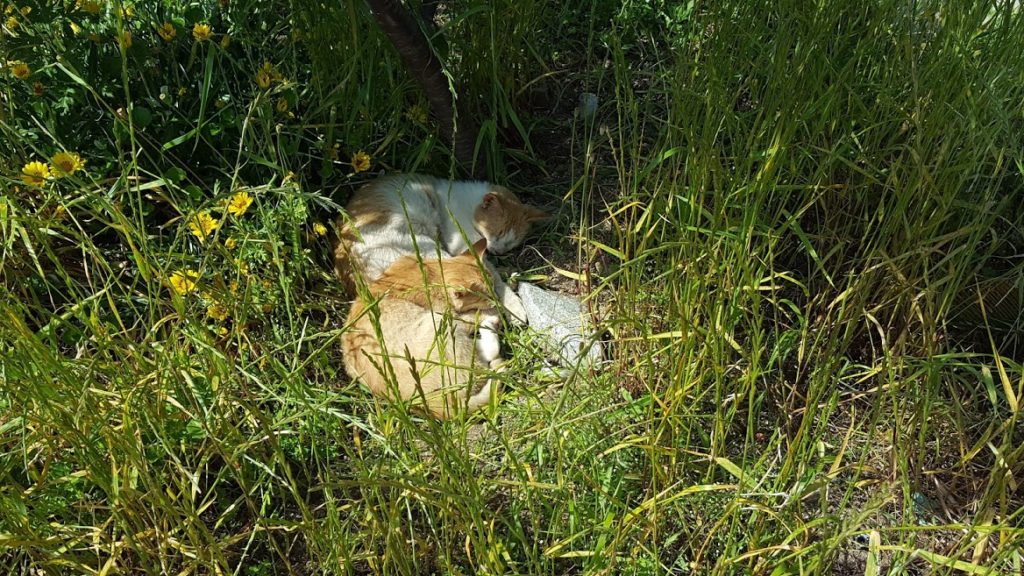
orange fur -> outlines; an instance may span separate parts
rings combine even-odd
[[[526,237],[532,223],[549,217],[544,211],[522,203],[506,188],[496,185],[491,185],[490,190],[481,203],[475,208],[474,217],[478,229],[485,237],[496,238],[508,235],[518,238]]]
[[[479,379],[479,369],[499,369],[501,361],[497,356],[497,336],[491,330],[497,326],[497,315],[485,294],[486,280],[472,253],[468,251],[458,257],[420,262],[412,257],[405,257],[390,267],[380,279],[368,285],[367,296],[357,300],[350,311],[341,343],[346,372],[353,378],[362,380],[376,396],[407,401],[439,418],[447,418],[461,411],[470,412],[489,402],[493,379]],[[493,339],[492,349],[482,344],[484,338]],[[453,315],[440,312],[449,302]],[[482,318],[487,328],[477,329],[476,323]]]
[[[415,236],[423,253],[432,257],[436,252],[453,254],[465,246],[459,227],[473,243],[482,237],[487,239],[495,253],[501,253],[522,242],[528,232],[531,223],[547,216],[542,210],[521,203],[513,193],[501,186],[479,182],[457,182],[417,175],[398,174],[380,178],[358,189],[346,209],[348,219],[339,222],[340,235],[335,250],[335,270],[350,296],[354,295],[357,276],[364,275],[367,282],[374,282],[400,255],[413,253],[408,236]],[[452,221],[448,210],[453,211],[457,226]]]

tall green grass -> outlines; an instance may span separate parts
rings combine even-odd
[[[343,374],[336,345],[347,306],[330,274],[330,239],[316,234],[367,176],[348,164],[363,149],[377,170],[453,171],[444,141],[410,108],[425,103],[361,3],[136,4],[133,18],[83,14],[69,6],[36,6],[8,43],[9,57],[33,64],[27,82],[3,74],[0,197],[0,566],[10,573],[749,574],[1020,574],[1023,377],[1021,328],[1024,17],[1011,2],[724,3],[592,2],[571,9],[547,2],[469,1],[443,5],[435,41],[469,111],[479,116],[491,176],[558,216],[504,265],[562,288],[578,288],[610,335],[608,365],[553,383],[539,376],[543,355],[527,330],[506,334],[511,366],[498,407],[468,420],[438,423],[376,401]],[[61,149],[82,151],[87,171],[34,189],[19,181],[21,165]],[[222,223],[202,244],[186,224],[205,209]],[[194,43],[189,34],[195,22],[209,22],[232,43]],[[244,187],[255,201],[244,215],[228,216],[219,206]],[[178,295],[169,286],[173,272],[196,270],[196,290]],[[602,103],[593,118],[573,110],[581,90],[596,93]],[[68,18],[105,37],[101,44],[66,32]],[[167,20],[179,27],[175,42],[163,43],[150,26]],[[264,90],[253,79],[267,61],[282,77]],[[117,28],[133,30],[133,47],[123,52],[109,41]],[[164,74],[143,73],[156,61]]]

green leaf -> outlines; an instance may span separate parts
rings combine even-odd
[[[151,124],[153,117],[153,115],[149,108],[142,106],[135,106],[132,110],[132,119],[135,127],[144,128]]]
[[[162,178],[166,181],[173,184],[177,184],[186,178],[186,173],[181,169],[177,167],[173,167],[164,172]]]

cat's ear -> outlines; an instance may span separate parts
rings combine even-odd
[[[548,213],[538,208],[530,206],[525,206],[525,211],[526,221],[531,222],[538,221],[547,219],[551,217]]]
[[[492,192],[487,192],[484,196],[481,202],[480,207],[484,210],[497,210],[500,206],[500,202],[496,193]]]
[[[481,238],[464,252],[463,255],[470,255],[474,254],[480,256],[484,255],[487,247],[487,242],[486,238]]]

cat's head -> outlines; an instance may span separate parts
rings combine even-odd
[[[474,212],[474,223],[477,230],[487,241],[487,251],[496,254],[502,254],[523,242],[529,230],[531,223],[549,217],[543,210],[521,203],[512,192],[501,186],[491,185]]]
[[[443,269],[444,283],[448,291],[448,296],[455,311],[462,312],[489,309],[494,307],[485,274],[489,274],[478,263],[478,258],[482,260],[488,247],[488,240],[484,237],[460,255],[443,260]]]

